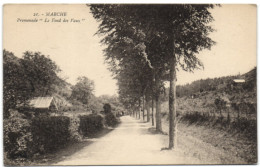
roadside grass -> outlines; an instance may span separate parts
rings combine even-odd
[[[243,133],[236,131],[222,129],[209,127],[209,126],[193,124],[189,125],[181,121],[178,125],[178,134],[182,133],[186,135],[187,136],[191,136],[195,138],[199,139],[206,143],[210,144],[212,146],[217,149],[222,150],[223,153],[219,156],[221,159],[221,163],[224,164],[256,164],[257,162],[257,142],[253,140],[248,140],[248,136],[244,133]],[[205,162],[208,159],[204,159]],[[203,158],[202,156],[199,158]],[[210,150],[206,150],[209,151],[210,153]],[[214,156],[218,157],[217,155]],[[200,152],[197,153],[200,154]]]
[[[178,134],[182,133],[188,136],[192,136],[205,142],[208,143],[214,147],[220,149],[227,154],[224,156],[221,155],[221,161],[225,164],[231,164],[239,161],[234,159],[238,159],[241,160],[240,163],[247,164],[253,164],[257,163],[257,123],[256,119],[246,118],[245,116],[240,118],[234,117],[229,118],[223,114],[224,116],[213,114],[213,115],[206,111],[208,108],[201,106],[200,107],[203,112],[194,111],[191,107],[186,110],[185,111],[185,107],[189,105],[185,101],[184,104],[179,104],[178,108],[182,107],[182,110],[177,111],[177,128]],[[167,127],[168,130],[168,114],[166,110],[168,106],[168,102],[164,103],[162,109],[163,117],[163,122]],[[199,150],[197,154],[200,154]]]

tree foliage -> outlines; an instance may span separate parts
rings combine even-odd
[[[5,118],[9,116],[8,110],[12,108],[16,108],[17,104],[24,104],[30,98],[37,96],[44,96],[53,94],[55,91],[55,85],[58,85],[64,82],[63,80],[58,77],[58,73],[60,70],[56,64],[48,57],[38,52],[32,53],[34,52],[25,52],[22,58],[18,58],[12,53],[3,49],[3,66],[4,86],[3,90],[4,94],[4,112]]]
[[[209,49],[216,43],[208,36],[214,29],[208,24],[214,20],[209,10],[215,6],[206,4],[200,5],[183,4],[175,5],[139,5],[111,4],[107,5],[99,4],[97,5],[90,5],[91,12],[96,20],[100,22],[99,29],[97,33],[105,36],[101,42],[106,45],[105,53],[106,61],[110,64],[112,72],[115,74],[119,84],[119,93],[124,100],[135,101],[138,99],[140,105],[140,97],[147,93],[147,87],[150,87],[156,100],[157,124],[160,124],[160,95],[162,91],[164,81],[170,81],[169,98],[169,117],[170,127],[169,132],[170,140],[169,148],[173,148],[173,133],[175,133],[176,119],[176,72],[179,68],[190,72],[204,66],[197,56],[200,51],[204,49]],[[149,86],[149,83],[153,83],[154,87]],[[157,130],[161,131],[160,125]]]
[[[84,76],[80,77],[78,77],[77,82],[72,88],[72,92],[71,97],[73,99],[75,99],[83,103],[84,104],[89,104],[89,101],[92,96],[93,96],[94,88],[94,81],[91,80]]]
[[[60,83],[61,79],[57,75],[60,70],[59,68],[54,61],[53,61],[48,57],[44,55],[39,52],[35,52],[35,53],[26,51],[28,52],[24,52],[23,59],[21,59],[21,64],[24,71],[26,80],[29,82],[31,88],[31,92],[36,96],[42,96],[51,94],[54,90],[54,85],[58,85]]]

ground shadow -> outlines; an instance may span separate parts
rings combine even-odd
[[[136,123],[142,124],[149,123],[149,122],[141,120],[138,122]]]
[[[97,133],[83,139],[83,141],[77,142],[72,142],[63,148],[62,148],[55,152],[39,156],[38,157],[34,159],[32,163],[30,163],[30,167],[32,165],[49,165],[57,163],[78,152],[84,148],[95,142],[90,139],[96,138],[100,138],[106,135],[112,131],[117,127],[119,126],[119,124],[114,127],[107,127],[103,129]]]
[[[106,135],[112,131],[120,125],[118,123],[116,126],[112,127],[107,127],[103,129],[97,133],[91,135],[87,138],[100,138]]]
[[[155,127],[150,127],[150,128],[143,130],[143,134],[147,134],[158,135],[169,135],[165,132],[161,131],[157,131]]]
[[[56,152],[43,155],[40,156],[35,159],[34,160],[30,165],[50,165],[56,163],[57,163],[63,160],[69,156],[81,150],[85,147],[93,143],[93,141],[89,141],[85,140],[84,141],[73,143],[71,143],[67,146],[61,149]]]

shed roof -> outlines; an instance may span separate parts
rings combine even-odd
[[[33,99],[29,101],[29,105],[35,108],[49,108],[53,100],[53,97],[37,97],[33,98]]]
[[[245,79],[234,79],[233,81],[236,83],[244,83],[245,81]]]

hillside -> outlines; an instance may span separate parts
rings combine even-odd
[[[223,148],[223,150],[234,157],[238,157],[243,159],[249,163],[255,163],[257,160],[256,154],[257,150],[256,142],[257,144],[257,103],[256,80],[256,67],[254,69],[240,76],[233,76],[210,79],[196,81],[190,84],[179,86],[177,88],[178,95],[177,100],[178,131],[188,131],[194,137],[204,141],[214,147]],[[163,122],[168,126],[168,103],[166,100],[162,105]],[[240,84],[234,83],[233,79],[243,79],[246,81]]]
[[[242,75],[229,76],[216,78],[210,79],[211,78],[205,79],[203,79],[195,81],[190,84],[182,85],[177,85],[177,89],[176,91],[177,97],[189,96],[193,94],[199,93],[207,91],[224,91],[227,93],[232,93],[234,90],[234,79],[243,79],[246,81],[245,82],[242,86],[242,87],[235,88],[235,91],[255,91],[256,89],[256,66],[255,68],[246,73]]]
[[[256,67],[248,72],[242,75],[224,77],[209,79],[195,81],[190,84],[188,84],[181,86],[177,86],[176,92],[177,96],[177,111],[180,115],[182,113],[184,114],[190,112],[199,112],[213,114],[217,115],[221,114],[225,115],[229,113],[231,117],[243,116],[252,119],[256,118],[257,93],[256,95]],[[235,83],[233,79],[243,79],[246,81],[243,83]],[[219,99],[224,104],[218,105],[216,104]],[[167,103],[163,107],[167,112]]]

